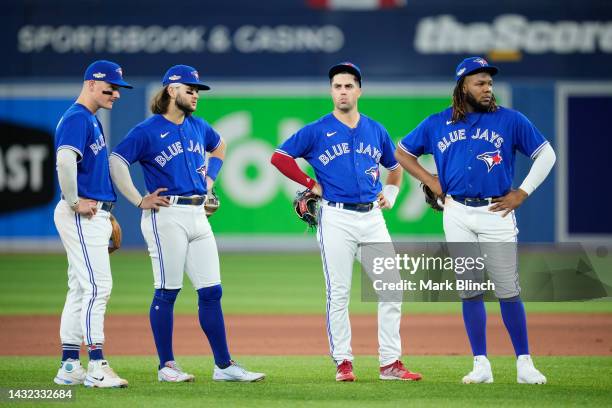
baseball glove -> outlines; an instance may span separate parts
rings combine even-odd
[[[426,202],[433,210],[438,211],[444,211],[443,202],[440,197],[439,197],[425,184],[421,182],[421,187],[424,193]],[[433,175],[436,176],[438,175]]]
[[[214,187],[209,194],[207,196],[206,200],[204,204],[205,212],[207,217],[211,217],[219,208],[220,204],[220,202],[215,192]]]
[[[319,205],[320,197],[307,189],[302,191],[298,191],[293,201],[293,206],[298,217],[302,220],[307,223],[310,228],[315,228],[318,221],[317,216],[317,212]]]
[[[112,253],[121,247],[122,235],[122,231],[120,225],[114,216],[111,213],[110,220],[112,228],[112,232],[111,235],[110,240],[112,244],[108,249],[109,254]]]

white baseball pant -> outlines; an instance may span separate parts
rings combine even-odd
[[[112,288],[112,279],[108,249],[109,240],[112,232],[112,227],[109,219],[110,213],[100,209],[102,203],[98,202],[98,211],[90,220],[74,212],[65,200],[61,200],[56,206],[54,214],[54,221],[67,254],[68,262],[68,291],[61,318],[60,335],[63,344],[88,344],[104,343],[104,318],[106,307]]]
[[[337,364],[345,360],[354,361],[351,346],[351,329],[348,311],[354,259],[360,259],[359,244],[371,242],[392,242],[379,207],[367,212],[359,212],[328,206],[324,200],[319,213],[319,221],[317,236],[321,252],[326,288],[326,305],[327,331],[331,356]],[[378,326],[379,360],[381,367],[390,364],[401,358],[401,340],[400,336],[401,302],[378,302]]]
[[[502,217],[503,212],[493,212],[489,211],[490,206],[470,207],[455,201],[450,197],[446,197],[443,215],[443,222],[446,241],[452,243],[479,243],[474,250],[480,253],[486,253],[485,264],[489,277],[495,286],[495,293],[498,298],[509,298],[518,296],[520,292],[516,246],[518,231],[514,211],[510,212],[506,217]],[[485,293],[481,291],[464,291],[459,294],[463,298],[469,298]],[[476,276],[475,280],[479,281],[484,278]]]
[[[183,285],[183,274],[187,274],[196,290],[206,287],[214,286],[221,283],[219,260],[215,237],[205,214],[204,206],[173,204],[169,207],[162,207],[158,210],[144,210],[141,219],[141,229],[147,244],[152,263],[154,279],[154,288],[159,289],[180,289]]]

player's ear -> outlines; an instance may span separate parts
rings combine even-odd
[[[166,92],[167,92],[171,100],[172,99],[176,98],[176,88],[173,86],[167,86],[166,88]]]

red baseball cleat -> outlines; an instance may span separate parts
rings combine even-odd
[[[336,381],[352,382],[356,380],[356,376],[354,375],[353,370],[352,362],[348,360],[344,360],[342,363],[337,366]]]
[[[414,381],[418,381],[422,379],[422,374],[412,372],[405,368],[403,364],[400,360],[396,360],[395,362],[389,365],[380,368],[380,373],[379,378],[382,380],[391,380]]]

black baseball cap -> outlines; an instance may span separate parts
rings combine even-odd
[[[337,74],[341,72],[348,72],[352,74],[356,77],[361,87],[361,82],[362,78],[360,68],[356,65],[350,62],[346,61],[337,64],[331,67],[328,74],[330,80]]]

